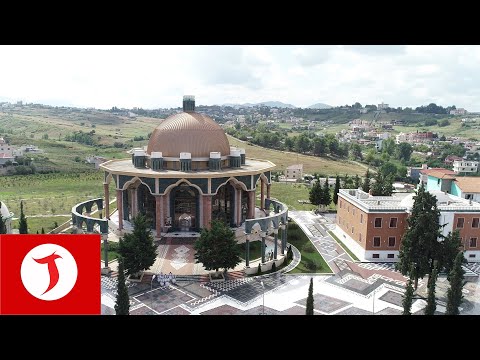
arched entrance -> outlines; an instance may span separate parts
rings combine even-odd
[[[143,183],[138,186],[137,194],[138,200],[138,212],[145,215],[149,222],[151,228],[155,228],[156,214],[155,207],[155,197],[151,194],[149,188]]]
[[[199,195],[198,190],[184,183],[182,183],[171,191],[170,197],[171,205],[171,210],[172,224],[175,231],[199,231]]]
[[[217,194],[213,196],[212,201],[212,220],[220,220],[224,222],[230,226],[235,226],[234,208],[235,204],[235,189],[229,181],[227,184],[223,185],[218,189]]]

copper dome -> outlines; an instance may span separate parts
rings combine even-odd
[[[158,152],[162,152],[163,157],[179,157],[180,152],[190,152],[193,158],[209,158],[211,152],[221,152],[222,157],[230,154],[230,146],[224,131],[216,122],[206,115],[194,112],[183,112],[168,117],[157,126],[153,132],[148,142],[147,153]]]

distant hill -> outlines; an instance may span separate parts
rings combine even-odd
[[[282,102],[276,101],[265,101],[267,102],[253,103],[235,104],[229,103],[221,105],[224,106],[228,106],[236,108],[246,107],[263,106],[282,108],[297,108],[297,107],[291,104],[287,104]]]
[[[328,109],[333,108],[333,107],[327,104],[321,103],[318,103],[308,106],[308,108],[313,109]]]

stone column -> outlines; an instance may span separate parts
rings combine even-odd
[[[274,231],[274,260],[277,260],[277,250],[278,234],[278,228],[275,228]]]
[[[247,219],[254,219],[255,217],[255,190],[250,190],[252,191],[248,191],[248,214]]]
[[[245,258],[246,264],[246,268],[249,268],[249,242],[250,234],[246,234],[246,249]]]
[[[282,234],[281,245],[282,243],[281,250],[283,256],[285,254],[286,242],[286,226],[287,225],[284,224],[280,225],[280,227],[282,230]]]
[[[110,218],[109,209],[109,200],[110,202],[109,193],[109,184],[104,184],[104,195],[105,203],[104,208],[105,214],[105,218],[108,219]]]
[[[101,274],[108,275],[110,271],[110,269],[108,265],[108,234],[102,234],[101,237],[102,241],[103,239],[104,251],[104,262],[105,266],[101,269]]]
[[[137,216],[138,212],[138,187],[137,189],[136,187],[131,189],[132,199],[131,210],[132,208],[132,218],[134,218]]]
[[[237,194],[237,199],[236,206],[237,212],[236,225],[240,227],[242,215],[242,189],[238,189],[236,190]]]
[[[271,189],[271,184],[268,184],[267,182],[267,193],[266,197],[269,199],[270,199]]]
[[[163,195],[155,195],[156,215],[156,227],[157,237],[159,238],[161,237],[161,233],[163,229],[164,225],[163,203]]]
[[[118,213],[119,225],[118,230],[123,230],[123,194],[122,190],[116,190],[117,206]]]
[[[262,232],[260,233],[261,237],[261,262],[264,263],[265,263],[265,242],[266,232]]]
[[[212,217],[211,219],[212,211],[212,195],[203,195],[203,224],[204,228],[209,229],[211,228],[211,223]]]
[[[264,184],[264,182],[262,178],[260,179],[261,181],[261,194],[260,209],[263,210],[264,210],[265,203],[264,201],[265,197]]]

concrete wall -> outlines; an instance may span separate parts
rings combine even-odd
[[[436,191],[441,191],[441,186],[442,180],[432,176],[428,176],[426,190],[431,191],[438,190]],[[438,180],[440,180],[440,183],[438,183]]]

